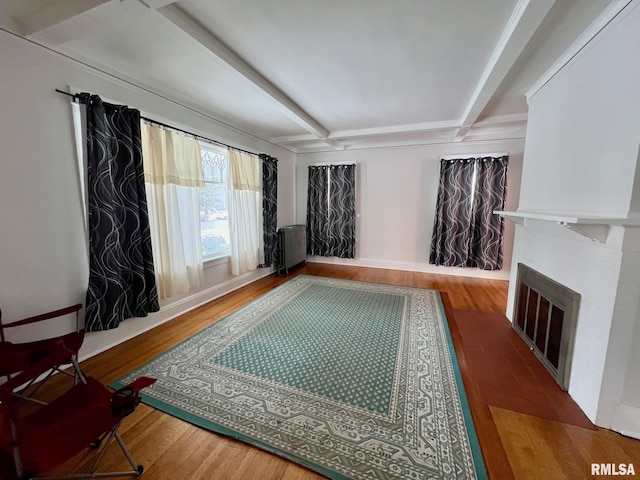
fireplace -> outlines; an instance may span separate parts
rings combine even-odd
[[[525,265],[519,262],[514,306],[513,327],[542,363],[563,390],[568,390],[572,355],[580,298],[579,294]]]

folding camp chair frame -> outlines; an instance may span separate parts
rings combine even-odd
[[[110,398],[109,402],[111,414],[118,419],[112,426],[106,429],[101,438],[97,439],[86,447],[97,448],[106,439],[91,470],[87,473],[48,475],[31,474],[25,470],[21,453],[21,441],[18,429],[17,410],[14,406],[15,401],[12,392],[16,385],[20,385],[32,376],[37,376],[51,368],[51,365],[64,359],[67,353],[64,347],[60,346],[46,357],[33,365],[28,371],[23,371],[0,387],[0,405],[9,421],[11,438],[11,447],[16,476],[20,480],[37,480],[107,478],[129,476],[139,476],[145,468],[135,461],[118,432],[120,426],[124,418],[133,412],[140,401],[139,391],[155,382],[154,378],[142,377],[117,391]],[[115,440],[131,466],[133,470],[112,472],[97,472],[98,467],[108,448]],[[71,389],[80,388],[89,388],[89,383],[85,381],[85,385],[76,385]],[[94,379],[90,379],[94,386],[102,384]]]
[[[128,476],[138,476],[142,474],[144,470],[143,465],[137,463],[134,459],[118,432],[122,419],[105,434],[106,438],[106,442],[102,447],[100,452],[90,471],[86,473],[34,476],[28,478],[28,480],[56,480],[79,479],[102,478],[108,478]],[[98,467],[110,445],[114,440],[118,445],[131,466],[132,470],[128,471],[112,472],[97,472]],[[95,441],[90,448],[98,448],[102,439]]]
[[[152,378],[142,377],[113,393],[97,380],[83,375],[78,364],[77,353],[84,337],[84,330],[47,340],[17,344],[4,341],[4,329],[0,327],[0,371],[6,380],[0,387],[0,449],[13,457],[13,470],[19,480],[40,480],[102,478],[132,476],[139,476],[145,469],[134,460],[118,432],[123,419],[132,413],[141,400],[139,391],[155,382]],[[75,385],[49,404],[36,401],[44,406],[34,408],[33,412],[19,416],[20,401],[25,395],[15,396],[16,389],[22,393],[41,377],[49,378],[55,371],[62,371],[59,367],[70,362],[75,366]],[[48,470],[88,448],[98,449],[104,442],[90,471],[83,473],[51,475],[40,475],[41,471]],[[37,442],[60,438],[59,428],[72,428],[84,427],[84,438],[65,452],[45,448]],[[130,465],[132,470],[113,472],[98,472],[98,467],[111,443],[117,443]],[[81,304],[9,324],[3,327],[24,325],[72,313],[78,314]],[[54,422],[47,427],[47,418],[67,419],[69,423]],[[38,456],[40,452],[55,452],[52,457]],[[87,418],[103,420],[92,425]],[[74,416],[76,412],[84,412],[84,415]],[[93,435],[100,438],[90,441]],[[25,399],[33,401],[30,396]]]
[[[26,318],[18,321],[7,323],[2,323],[2,313],[0,309],[0,341],[2,344],[6,343],[5,333],[5,329],[23,326],[56,318],[61,317],[75,313],[76,319],[76,332],[57,337],[21,344],[10,344],[17,348],[42,345],[46,348],[52,345],[55,341],[77,343],[77,348],[73,348],[69,350],[69,358],[65,359],[61,364],[52,366],[43,378],[33,378],[24,385],[19,387],[13,394],[18,398],[42,405],[46,405],[46,403],[34,397],[41,386],[53,375],[58,372],[74,377],[74,385],[79,382],[86,383],[86,379],[79,365],[77,353],[84,337],[85,330],[80,324],[80,318],[79,314],[83,304],[78,304],[64,308],[56,310],[43,314]],[[66,364],[71,364],[74,371],[70,372],[60,366]],[[11,375],[9,373],[7,380]],[[37,386],[33,387],[38,382]]]

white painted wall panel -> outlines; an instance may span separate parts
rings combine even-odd
[[[508,152],[510,156],[508,174],[507,209],[515,209],[518,203],[523,147],[523,140],[485,142],[474,144],[457,143],[404,147],[329,152],[298,155],[296,174],[296,215],[298,223],[305,223],[308,165],[318,163],[354,162],[358,164],[357,191],[357,204],[358,214],[356,258],[352,261],[322,257],[311,259],[316,261],[346,263],[375,267],[481,277],[508,278],[513,240],[513,223],[505,222],[504,266],[502,271],[490,272],[467,268],[437,267],[428,263],[431,239],[437,196],[441,156]]]
[[[638,155],[640,118],[640,8],[637,9],[605,34],[592,41],[576,58],[537,93],[530,102],[525,159],[520,204],[521,209],[562,210],[582,212],[624,213],[629,212]]]
[[[611,328],[610,345],[603,382],[603,395],[600,401],[600,415],[602,424],[611,424],[615,430],[640,438],[640,285],[640,228],[629,228],[626,233],[623,249],[623,258],[615,309]]]
[[[70,99],[53,91],[69,85],[139,109],[146,115],[172,125],[249,150],[268,153],[279,158],[279,193],[278,216],[280,225],[294,222],[294,154],[253,137],[223,126],[204,116],[128,84],[122,82],[5,32],[0,32],[0,200],[0,303],[5,321],[38,314],[75,303],[84,303],[88,274],[82,208],[78,183]],[[82,358],[109,347],[156,325],[185,310],[265,273],[260,271],[239,279],[230,277],[227,263],[205,270],[206,284],[201,291],[164,301],[161,311],[143,319],[128,319],[116,330],[88,335],[82,351]]]

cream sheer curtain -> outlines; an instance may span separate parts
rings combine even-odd
[[[262,179],[259,156],[232,149],[229,149],[228,162],[229,167],[227,180],[229,201],[229,219],[231,247],[231,266],[233,275],[239,275],[255,269],[264,262],[263,237],[262,192]]]
[[[145,181],[156,278],[159,298],[165,298],[201,287],[203,283],[203,266],[200,233],[200,209],[199,188],[204,186],[200,146],[196,140],[169,130],[143,123],[142,128],[142,143]]]

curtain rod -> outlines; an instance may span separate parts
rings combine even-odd
[[[189,135],[198,139],[222,146],[253,155],[258,155],[256,153],[229,145],[222,142],[211,139],[164,123],[141,115],[141,119],[149,123],[166,128]],[[79,99],[79,94],[73,94],[57,89],[54,90],[57,92],[71,97],[75,100]]]
[[[509,156],[509,152],[502,152],[500,153],[488,153],[476,154],[456,155],[456,154],[440,156],[440,160],[454,160],[463,159],[478,158],[493,157],[497,158],[505,156]]]
[[[313,166],[330,166],[351,165],[357,165],[357,163],[352,161],[344,161],[342,162],[321,162],[311,163],[307,165],[308,167]]]

